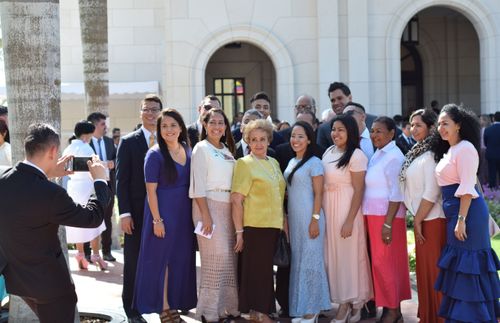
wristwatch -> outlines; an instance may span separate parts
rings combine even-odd
[[[458,215],[458,221],[465,221],[465,217],[461,215]]]
[[[317,220],[321,219],[320,218],[320,214],[312,214],[312,218],[316,219]]]

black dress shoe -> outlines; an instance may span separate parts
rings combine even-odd
[[[368,302],[367,302],[361,311],[361,318],[364,319],[373,318],[377,316],[377,309],[374,301],[372,300]]]
[[[112,256],[112,254],[110,253],[106,253],[108,254],[103,254],[103,260],[111,262],[115,262],[116,260],[116,258]]]

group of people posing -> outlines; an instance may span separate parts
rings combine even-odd
[[[142,313],[159,313],[162,322],[180,322],[180,312],[196,308],[196,315],[205,322],[213,322],[249,313],[251,320],[268,323],[272,321],[269,315],[276,312],[273,259],[280,236],[284,232],[291,246],[290,274],[286,282],[286,297],[278,300],[295,322],[316,322],[321,312],[331,309],[333,302],[340,305],[332,322],[358,322],[365,303],[372,300],[383,310],[380,322],[402,322],[401,301],[411,298],[405,221],[406,209],[415,217],[418,295],[419,299],[418,315],[421,322],[495,322],[500,315],[500,283],[497,273],[500,263],[490,244],[488,210],[476,179],[479,160],[480,130],[477,118],[468,110],[453,104],[445,105],[438,115],[428,108],[414,111],[410,117],[411,134],[416,143],[404,156],[395,143],[396,125],[392,118],[382,116],[373,118],[368,129],[366,111],[362,105],[353,102],[345,84],[333,83],[329,92],[336,115],[318,129],[314,116],[314,100],[308,96],[299,97],[295,109],[297,120],[287,131],[278,134],[286,141],[271,148],[276,133],[259,106],[244,113],[240,128],[242,139],[235,143],[230,124],[216,97],[206,96],[199,108],[199,121],[187,127],[180,113],[171,107],[164,110],[158,97],[149,96],[142,101],[142,127],[121,139],[117,157],[117,192],[125,238],[124,306],[130,319],[139,318]],[[198,292],[196,288],[195,252],[197,243],[200,252],[201,272]],[[139,168],[143,168],[144,206],[139,190],[130,189],[142,180]],[[333,144],[320,146],[329,139]],[[330,138],[324,139],[325,128]]]

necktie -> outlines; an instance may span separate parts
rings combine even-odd
[[[101,146],[102,138],[99,138],[97,141],[98,150],[99,158],[102,162],[103,160],[102,148]]]
[[[153,134],[151,134],[149,138],[149,148],[151,148],[155,143],[155,135]]]
[[[250,146],[247,146],[245,150],[246,151],[246,155],[249,155],[251,151]]]

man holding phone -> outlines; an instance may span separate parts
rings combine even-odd
[[[21,297],[35,313],[42,323],[65,322],[73,322],[77,298],[65,258],[62,252],[58,235],[59,225],[90,228],[99,226],[103,219],[104,211],[111,195],[105,179],[105,169],[97,159],[87,162],[91,176],[94,180],[95,197],[91,197],[85,206],[75,203],[68,195],[64,188],[48,180],[53,177],[61,177],[72,173],[64,169],[71,156],[66,156],[58,159],[60,140],[59,136],[51,126],[46,124],[33,124],[28,129],[28,134],[24,141],[26,159],[13,167],[0,177],[0,253],[0,274],[4,275],[8,292]]]
[[[115,182],[115,169],[116,149],[113,140],[105,135],[107,130],[106,120],[107,116],[99,112],[94,112],[87,117],[87,121],[91,122],[95,127],[93,137],[89,143],[96,154],[103,163],[107,169],[108,177],[108,186],[112,192],[113,196],[109,205],[105,210],[104,221],[107,229],[101,233],[101,241],[103,257],[103,260],[113,262],[117,260],[111,255],[112,234],[112,219],[114,206]],[[91,252],[89,243],[85,243],[85,256],[90,263]]]

